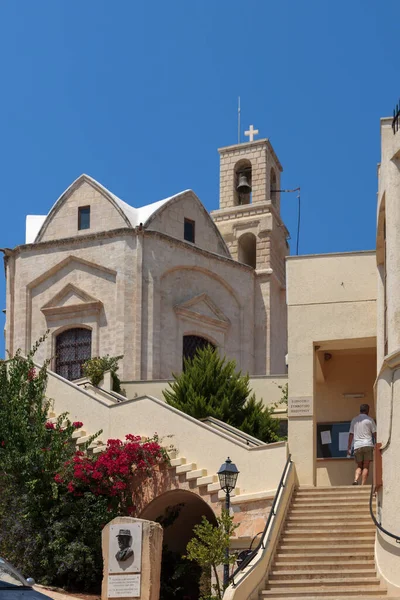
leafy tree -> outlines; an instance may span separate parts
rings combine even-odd
[[[174,382],[169,384],[170,388],[162,392],[168,404],[198,419],[205,418],[211,416],[238,428],[247,433],[265,442],[274,442],[279,440],[279,421],[273,418],[271,409],[264,407],[262,401],[256,401],[255,394],[251,394],[249,376],[236,371],[236,361],[219,357],[218,352],[210,346],[198,350],[193,359],[185,361],[183,372],[179,375],[174,375]]]
[[[226,562],[226,548],[229,547],[230,538],[238,526],[233,523],[233,517],[229,515],[228,511],[223,510],[221,516],[217,518],[217,526],[212,525],[203,515],[201,524],[195,526],[193,529],[195,536],[189,542],[187,546],[187,552],[186,559],[197,562],[201,568],[211,568],[215,578],[214,590],[217,594],[211,597],[222,600],[223,590],[218,573],[218,567]],[[236,556],[230,555],[228,560],[230,565],[236,561]]]

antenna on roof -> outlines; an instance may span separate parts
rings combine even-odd
[[[240,144],[240,120],[241,116],[240,99],[240,95],[238,98],[238,144]]]

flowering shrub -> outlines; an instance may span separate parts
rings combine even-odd
[[[77,453],[73,433],[84,425],[79,421],[70,422],[66,413],[55,419],[48,419],[51,402],[46,396],[47,374],[46,365],[39,369],[32,362],[41,338],[26,359],[19,351],[9,361],[0,361],[0,554],[8,558],[25,573],[34,573],[38,582],[79,591],[99,591],[102,575],[101,528],[115,516],[132,514],[136,474],[149,475],[156,466],[167,459],[166,451],[161,447],[156,437],[141,444],[139,438],[129,434],[124,441],[109,440],[105,453],[91,456],[85,452],[100,433],[91,436]]]
[[[122,514],[131,514],[134,509],[132,490],[135,476],[139,474],[150,475],[152,470],[156,465],[168,463],[169,459],[166,451],[160,444],[157,435],[141,443],[141,437],[128,434],[125,438],[125,443],[118,439],[108,439],[106,451],[96,455],[88,455],[81,451],[77,451],[71,460],[67,461],[60,472],[55,475],[54,480],[57,484],[63,484],[67,486],[67,491],[77,497],[82,496],[86,491],[99,496],[108,497],[110,510],[115,510]]]

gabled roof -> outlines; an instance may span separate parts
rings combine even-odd
[[[124,218],[128,226],[134,228],[141,224],[145,227],[150,218],[163,206],[167,203],[176,199],[188,191],[182,192],[175,195],[138,208],[132,206],[123,201],[94,179],[86,174],[82,174],[63,192],[52,207],[47,215],[28,215],[26,218],[26,238],[25,243],[29,244],[39,242],[45,230],[47,223],[65,200],[84,182],[88,183],[98,190],[111,201]]]

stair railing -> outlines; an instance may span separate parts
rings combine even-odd
[[[400,544],[400,535],[398,535],[394,534],[383,528],[376,518],[373,511],[372,502],[374,490],[374,485],[372,485],[371,488],[370,499],[369,504],[370,514],[373,521],[376,527],[382,532],[395,540],[397,544]]]
[[[285,466],[276,492],[274,498],[269,515],[267,520],[259,542],[256,548],[250,551],[230,577],[229,580],[233,587],[236,587],[235,578],[237,578],[256,556],[260,550],[265,550],[269,544],[271,533],[275,523],[278,512],[278,503],[280,502],[283,491],[287,484],[287,481],[293,464],[290,453]]]

